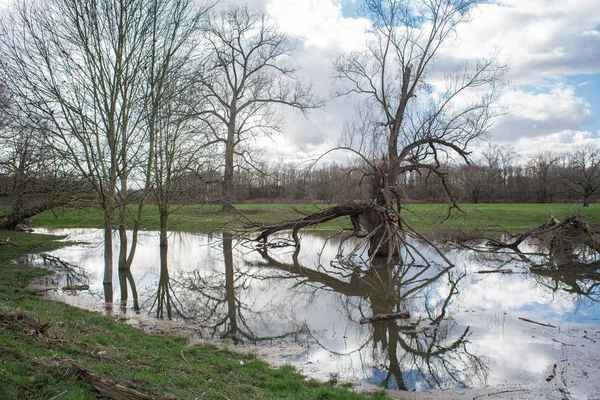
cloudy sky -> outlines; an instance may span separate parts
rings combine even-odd
[[[573,145],[600,141],[600,10],[598,0],[495,0],[479,6],[473,13],[472,21],[459,27],[457,41],[443,50],[442,56],[456,60],[471,60],[488,55],[497,48],[510,67],[508,76],[509,86],[502,100],[509,113],[497,121],[491,132],[490,141],[513,145],[518,152],[524,156],[540,150],[565,151]],[[315,87],[325,94],[330,92],[330,62],[340,52],[356,49],[364,40],[364,32],[370,25],[356,13],[362,0],[252,0],[253,4],[263,8],[298,43],[297,58],[303,69],[303,74],[312,79]],[[293,149],[296,144],[312,152],[334,145],[345,121],[352,117],[353,110],[347,99],[329,101],[325,111],[312,113],[310,123],[303,123],[299,117],[293,117],[287,128],[288,135],[281,147]]]
[[[502,100],[509,113],[497,121],[490,134],[490,141],[513,145],[520,154],[525,155],[542,150],[565,151],[573,145],[600,141],[600,9],[598,0],[490,0],[473,11],[471,22],[459,26],[457,40],[441,52],[440,57],[456,61],[471,60],[488,55],[497,48],[510,67],[508,88]],[[305,79],[309,79],[322,96],[327,97],[331,95],[331,62],[342,52],[359,49],[365,39],[365,30],[369,28],[369,22],[359,16],[358,10],[362,0],[220,0],[224,3],[248,4],[263,10],[287,33],[296,45],[295,58]],[[313,112],[308,120],[295,113],[287,113],[285,134],[263,145],[278,148],[281,157],[286,158],[306,152],[316,154],[336,145],[344,124],[351,121],[355,109],[350,99],[331,99],[324,110]],[[0,6],[9,2],[0,0]]]

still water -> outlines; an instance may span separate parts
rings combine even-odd
[[[331,376],[401,390],[460,389],[507,385],[554,385],[549,391],[564,387],[572,398],[600,392],[600,378],[597,365],[600,352],[600,276],[596,267],[587,268],[585,273],[576,276],[535,267],[544,260],[543,250],[531,244],[520,245],[523,253],[478,251],[446,246],[445,253],[455,266],[447,269],[435,252],[417,241],[413,242],[432,264],[414,267],[366,265],[357,260],[341,265],[338,258],[340,239],[314,234],[305,234],[298,255],[289,246],[258,251],[227,236],[172,232],[169,244],[168,279],[161,278],[158,233],[142,232],[132,270],[140,300],[135,306],[131,296],[122,309],[107,310],[103,301],[102,230],[70,229],[48,231],[85,243],[57,250],[52,255],[82,268],[85,276],[57,275],[49,282],[60,287],[70,284],[89,283],[90,291],[54,293],[66,302],[111,313],[167,318],[169,314],[192,335],[202,339],[216,339],[242,345],[255,344],[271,349],[284,362],[293,364],[306,375],[326,379]],[[410,319],[360,324],[362,318],[401,311],[410,311]],[[482,273],[478,271],[511,268],[512,274]],[[118,276],[115,271],[115,300],[119,298]],[[346,254],[355,243],[345,243]]]

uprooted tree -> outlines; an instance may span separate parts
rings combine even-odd
[[[291,229],[296,240],[299,229],[344,216],[350,216],[356,233],[362,228],[366,231],[370,256],[387,256],[389,261],[403,247],[408,250],[409,257],[424,258],[404,238],[401,232],[409,232],[422,238],[407,222],[401,214],[404,195],[400,181],[404,175],[413,173],[436,177],[441,181],[451,205],[456,208],[456,199],[447,180],[447,172],[442,168],[449,158],[460,159],[469,162],[468,146],[486,133],[496,113],[495,105],[501,90],[505,67],[498,64],[495,57],[478,61],[472,65],[462,64],[452,73],[437,73],[434,69],[434,61],[446,41],[450,41],[457,26],[468,20],[470,11],[478,1],[466,0],[445,0],[406,2],[395,0],[367,0],[363,9],[372,24],[372,31],[364,50],[343,55],[334,62],[334,76],[338,84],[337,92],[339,96],[356,95],[363,100],[358,119],[347,127],[344,145],[336,149],[354,152],[364,161],[363,177],[366,199],[351,201],[296,220],[273,225],[250,224],[250,228],[262,230],[257,240],[266,241],[271,234],[286,229]]]

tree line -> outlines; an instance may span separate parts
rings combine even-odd
[[[526,203],[579,202],[585,207],[597,199],[600,191],[600,149],[594,144],[575,146],[571,151],[559,152],[542,152],[519,157],[512,146],[490,145],[480,155],[468,164],[449,163],[443,167],[447,174],[446,181],[459,203]],[[308,168],[300,164],[280,161],[260,164],[261,174],[237,171],[233,179],[237,182],[233,196],[239,202],[272,203],[320,203],[325,204],[340,203],[349,199],[359,199],[365,196],[366,185],[360,172],[365,166],[359,162],[347,164],[331,163]],[[404,175],[399,179],[403,188],[402,199],[403,203],[443,203],[448,201],[448,195],[439,176],[416,171]],[[204,182],[215,178],[210,171],[206,171],[204,179],[182,178],[181,189],[176,201],[180,204],[197,203],[199,198],[203,202],[218,202],[219,191]]]

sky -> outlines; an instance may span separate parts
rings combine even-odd
[[[440,52],[440,61],[472,61],[498,50],[501,58],[509,65],[508,85],[501,101],[507,113],[496,121],[489,133],[488,141],[511,146],[524,158],[538,151],[566,151],[577,145],[592,143],[600,144],[600,7],[599,0],[490,0],[473,10],[471,21],[459,26],[456,38]],[[352,98],[332,98],[331,63],[340,53],[361,49],[370,23],[358,13],[362,0],[221,0],[222,4],[246,4],[262,9],[290,38],[296,46],[293,56],[299,68],[299,76],[311,82],[315,90],[328,101],[324,109],[312,112],[307,119],[299,113],[286,111],[284,133],[264,141],[263,146],[278,149],[273,156],[283,160],[301,157],[305,154],[319,154],[339,144],[339,137],[345,123],[350,123],[355,113]],[[0,0],[0,7],[9,1]]]
[[[456,40],[441,51],[439,63],[445,58],[455,61],[474,61],[497,50],[509,67],[507,88],[501,100],[507,114],[498,119],[490,131],[488,140],[495,143],[512,146],[523,158],[540,151],[566,152],[576,145],[600,142],[600,5],[597,0],[495,0],[479,5],[472,13],[471,21],[458,27]],[[331,62],[340,52],[356,50],[364,41],[369,22],[359,17],[360,0],[252,0],[255,5],[263,8],[297,44],[297,60],[301,66],[301,71],[323,95],[331,94]],[[354,110],[348,99],[334,99],[329,101],[324,111],[312,112],[307,123],[294,114],[288,121],[285,139],[278,139],[280,149],[301,149],[314,153],[335,146],[344,123],[351,120]]]

